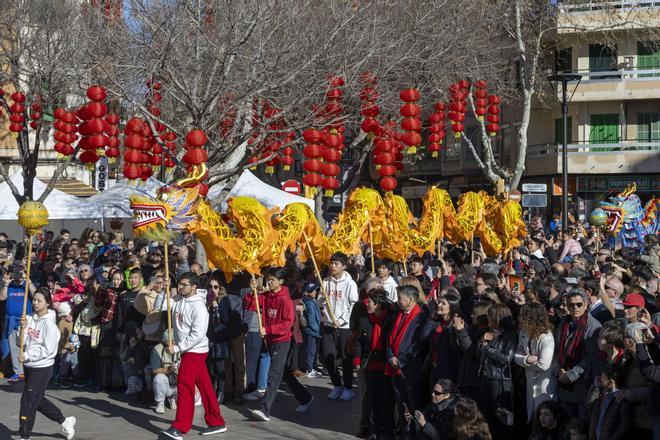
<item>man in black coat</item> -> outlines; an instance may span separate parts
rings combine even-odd
[[[627,436],[628,432],[631,427],[631,407],[629,402],[623,399],[617,399],[617,395],[624,378],[624,374],[619,365],[613,364],[607,364],[603,372],[600,377],[600,385],[601,389],[600,396],[595,402],[592,413],[590,429],[590,438],[601,440],[624,440]]]

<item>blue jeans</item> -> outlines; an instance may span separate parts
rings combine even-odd
[[[314,337],[315,336],[304,335],[306,367],[307,372],[311,372],[317,368],[317,358],[319,343],[320,338]]]
[[[247,332],[245,342],[246,368],[246,392],[251,392],[257,389],[263,390],[267,388],[268,374],[270,363],[270,356],[264,345],[263,341],[258,332]]]

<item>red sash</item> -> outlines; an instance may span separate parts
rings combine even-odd
[[[411,323],[417,315],[421,313],[421,309],[416,303],[409,313],[406,314],[402,311],[399,312],[396,319],[393,327],[393,331],[390,335],[388,341],[393,353],[395,357],[398,357],[400,346],[404,338]],[[394,370],[392,366],[388,363],[385,374],[391,376],[395,374],[400,375],[400,370]]]

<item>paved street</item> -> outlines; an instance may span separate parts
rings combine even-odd
[[[326,396],[331,388],[326,376],[321,379],[302,379],[304,383],[312,393],[315,399],[309,413],[300,415],[293,410],[297,404],[284,384],[275,403],[271,422],[254,422],[247,419],[247,409],[257,407],[256,403],[247,403],[242,406],[222,405],[221,410],[227,422],[228,429],[227,433],[206,438],[218,438],[254,440],[279,439],[354,439],[358,421],[358,395],[350,402],[329,401]],[[83,390],[50,387],[46,395],[62,409],[65,414],[77,417],[76,440],[124,440],[157,439],[159,430],[168,426],[174,415],[168,408],[163,416],[155,414],[151,408],[134,404],[129,405],[122,393],[90,392]],[[18,418],[21,386],[10,385],[3,380],[0,385],[0,439],[18,439]],[[38,414],[31,440],[64,438],[58,425]],[[193,428],[186,438],[199,438],[197,432],[205,426],[202,407],[197,407]]]

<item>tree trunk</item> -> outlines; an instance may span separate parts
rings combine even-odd
[[[207,272],[209,269],[205,249],[200,241],[196,236],[195,241],[195,262],[202,266],[203,272]]]
[[[525,169],[525,165],[527,145],[527,131],[529,126],[531,113],[531,102],[534,91],[532,88],[524,92],[523,112],[522,115],[521,124],[518,131],[517,160],[512,179],[509,184],[509,191],[518,187],[523,173]]]
[[[319,190],[316,195],[314,199],[315,205],[315,214],[317,221],[322,229],[325,230],[327,226],[325,219],[323,217],[323,195],[322,190]]]

